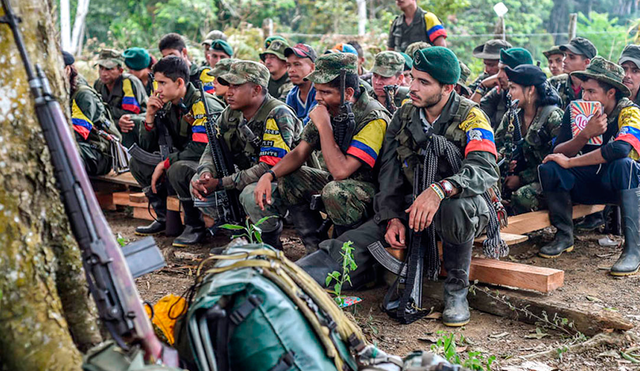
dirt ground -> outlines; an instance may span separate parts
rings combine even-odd
[[[413,350],[429,350],[437,339],[454,332],[458,343],[458,351],[463,359],[468,357],[468,352],[481,352],[484,357],[495,355],[496,361],[491,369],[523,370],[640,370],[640,364],[621,356],[621,352],[640,345],[634,341],[628,341],[623,346],[601,345],[580,353],[558,351],[577,342],[558,332],[510,319],[472,310],[471,322],[462,328],[453,330],[442,325],[438,319],[423,319],[409,325],[399,325],[378,308],[387,287],[379,287],[368,291],[350,293],[362,298],[362,302],[352,313],[370,341],[389,353],[403,356]],[[566,307],[598,312],[603,311],[617,312],[635,325],[630,334],[640,336],[640,274],[623,278],[614,278],[608,274],[608,268],[617,260],[621,247],[603,247],[598,244],[598,239],[606,236],[595,233],[577,234],[575,250],[554,260],[542,259],[536,255],[539,246],[552,238],[552,230],[549,228],[530,236],[530,241],[512,247],[509,259],[516,262],[565,270],[565,286],[547,295],[540,295],[541,299],[558,303]],[[185,249],[176,249],[170,246],[173,238],[162,236],[155,237],[167,260],[167,267],[138,279],[137,284],[143,299],[152,303],[170,293],[181,295],[193,284],[198,261],[205,257],[212,247],[225,245],[229,238],[223,235],[207,239],[201,246]],[[107,212],[107,217],[115,234],[119,234],[129,241],[135,241],[134,229],[139,225],[145,225],[146,221],[131,218],[125,211]],[[283,235],[285,251],[288,258],[295,261],[304,254],[304,249],[292,228],[285,228]],[[512,367],[521,365],[526,361],[520,357],[550,351],[555,356],[530,361],[522,367]],[[460,344],[460,334],[466,339]],[[426,307],[432,306],[427,302]]]

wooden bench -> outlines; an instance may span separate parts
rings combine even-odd
[[[148,209],[148,200],[144,193],[128,193],[128,206],[133,206],[133,217],[137,219],[150,220],[154,220],[155,216],[155,213],[152,208]],[[179,199],[175,196],[167,196],[167,210],[180,212],[182,220],[184,221],[184,213],[181,208]],[[202,215],[206,226],[208,228],[214,225],[214,220],[206,215]]]
[[[99,203],[103,210],[116,210],[116,207],[120,205],[128,206],[128,195],[133,189],[138,190],[140,186],[130,172],[119,174],[112,172],[110,174],[99,176],[94,176],[90,177],[91,183]]]

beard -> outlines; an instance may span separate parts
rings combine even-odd
[[[426,98],[424,102],[424,108],[430,108],[436,105],[441,101],[443,96],[442,91],[439,92]]]

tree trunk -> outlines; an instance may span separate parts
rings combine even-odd
[[[89,300],[78,248],[70,233],[69,224],[59,197],[48,152],[36,117],[25,71],[8,25],[0,24],[0,138],[0,335],[0,363],[4,368],[14,370],[76,370],[80,368],[81,355],[73,341],[83,350],[101,340],[94,314],[94,306]],[[44,0],[12,0],[14,11],[24,20],[20,26],[31,60],[44,67],[56,95],[65,98],[60,53],[52,20],[50,3]],[[67,103],[62,101],[61,106],[68,107]],[[5,14],[0,6],[0,16]]]

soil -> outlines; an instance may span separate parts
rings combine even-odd
[[[622,357],[621,351],[640,345],[632,340],[621,346],[599,346],[581,353],[562,352],[563,347],[580,342],[556,331],[485,313],[472,309],[471,323],[461,328],[454,329],[443,326],[439,319],[423,319],[409,325],[399,325],[378,308],[386,291],[386,287],[378,287],[372,290],[349,293],[362,298],[362,303],[350,311],[370,341],[386,352],[403,356],[414,350],[430,350],[434,344],[448,334],[455,333],[458,353],[465,360],[471,352],[481,352],[481,357],[496,356],[492,369],[527,370],[640,370],[640,364]],[[607,236],[596,233],[577,233],[574,252],[564,254],[557,259],[543,259],[536,255],[539,246],[550,240],[553,235],[552,227],[530,235],[529,241],[512,247],[509,259],[520,263],[565,270],[565,285],[542,298],[568,307],[597,312],[602,310],[617,312],[636,325],[629,333],[640,336],[640,274],[623,278],[614,278],[608,274],[608,268],[617,260],[622,247],[601,247],[597,240]],[[230,239],[224,235],[210,237],[201,245],[180,250],[170,246],[174,238],[161,235],[156,240],[167,261],[167,267],[135,280],[143,300],[153,303],[168,294],[183,295],[193,282],[198,262],[207,256],[211,248],[225,245]],[[106,214],[113,231],[129,241],[139,239],[134,234],[135,227],[149,223],[143,220],[133,219],[127,212],[117,211]],[[285,227],[283,234],[285,256],[294,261],[304,255],[304,248],[293,230]],[[525,363],[521,357],[552,350],[554,357],[537,361],[531,360],[522,367],[511,368]],[[620,243],[621,237],[609,236]],[[428,301],[426,307],[432,306]]]

